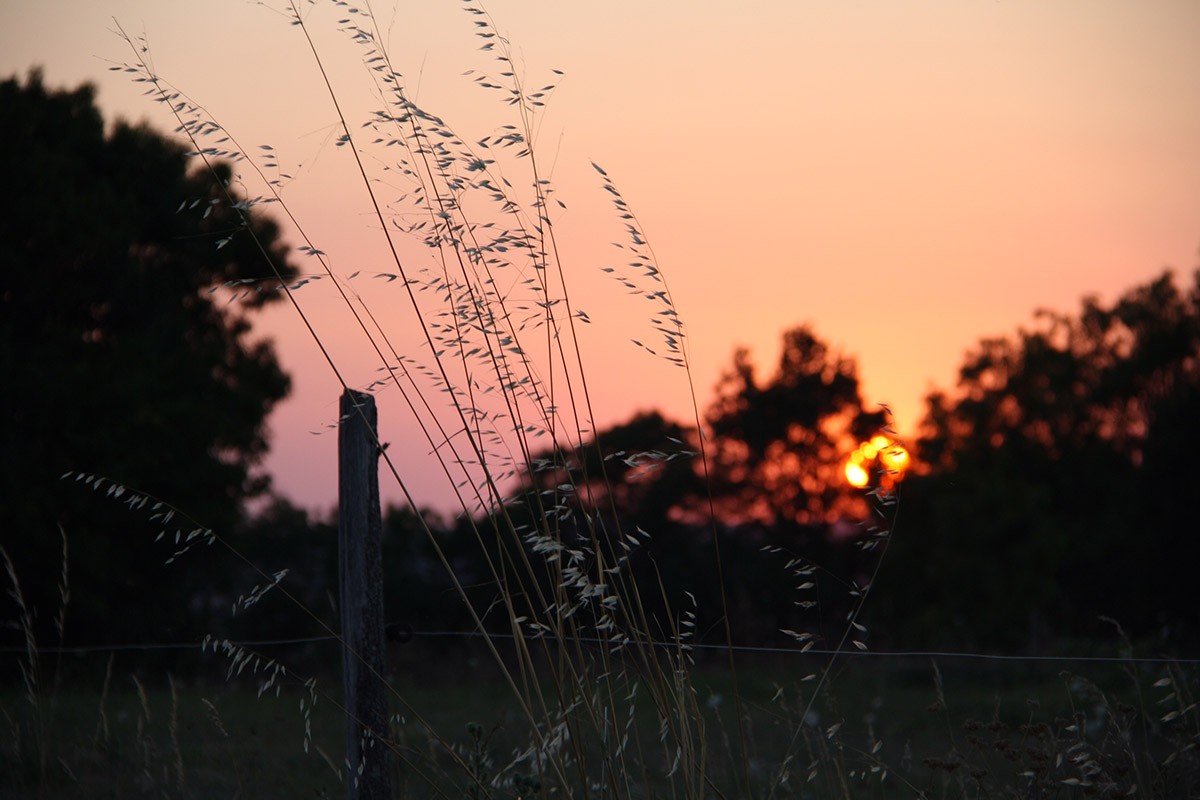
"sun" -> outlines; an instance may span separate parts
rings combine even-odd
[[[907,450],[899,443],[879,433],[867,441],[860,444],[849,456],[844,466],[844,473],[847,481],[856,488],[866,487],[870,483],[873,464],[878,469],[881,484],[891,486],[902,480],[911,463],[911,458]]]

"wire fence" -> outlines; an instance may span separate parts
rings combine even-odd
[[[1039,654],[1011,654],[937,650],[880,651],[849,649],[839,650],[807,648],[689,643],[685,645],[676,642],[652,641],[647,644],[664,649],[677,649],[681,647],[694,651],[711,651],[803,657],[844,657],[860,659],[903,659],[966,660],[1000,662],[1104,663],[1109,664],[1169,664],[1193,666],[1200,665],[1200,658],[1122,655],[1106,656]],[[37,652],[47,654],[79,654],[141,651],[201,650],[205,642],[162,642],[82,645],[76,646],[37,646]],[[289,646],[339,641],[339,636],[327,635],[259,640],[229,641],[233,645],[244,648],[259,648]],[[473,631],[414,631],[410,640],[455,638],[464,639],[514,640],[516,635]],[[598,645],[611,645],[609,639],[575,636],[572,641]],[[0,654],[25,654],[27,646],[0,646]]]

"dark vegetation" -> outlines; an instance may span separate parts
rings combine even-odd
[[[288,567],[292,589],[311,608],[332,611],[325,595],[335,583],[336,525],[275,499],[253,519],[243,515],[244,501],[269,494],[269,479],[253,468],[267,446],[263,421],[289,387],[268,343],[250,337],[250,314],[279,293],[254,291],[239,305],[217,306],[208,290],[230,281],[270,278],[234,203],[245,198],[189,169],[183,150],[149,130],[118,123],[106,132],[91,90],[49,91],[35,74],[0,84],[0,154],[22,197],[0,220],[6,253],[0,278],[0,364],[3,368],[3,543],[24,583],[29,607],[54,608],[64,532],[69,546],[71,613],[65,644],[186,641],[208,632],[253,636],[311,635],[313,619],[273,613],[231,622],[227,608],[258,579],[239,562],[200,571],[161,565],[170,548],[149,546],[145,518],[59,477],[70,470],[96,474],[168,500],[208,526],[232,531],[241,553],[267,573]],[[1130,290],[1109,306],[1089,298],[1074,315],[1043,312],[1013,336],[984,340],[966,357],[956,389],[932,394],[915,452],[920,465],[902,485],[901,530],[866,615],[876,648],[959,647],[1041,652],[1115,638],[1113,623],[1154,652],[1185,653],[1200,640],[1195,572],[1200,554],[1190,497],[1200,471],[1200,276],[1181,288],[1171,274]],[[707,414],[712,460],[711,486],[724,549],[726,589],[738,644],[780,644],[780,628],[803,629],[806,615],[782,561],[792,554],[818,567],[815,601],[830,619],[844,618],[844,582],[864,579],[874,554],[864,552],[856,524],[871,514],[861,492],[848,488],[840,471],[847,449],[886,425],[885,413],[864,409],[853,359],[833,351],[808,325],[785,332],[782,359],[768,379],[757,376],[749,353],[738,350]],[[611,512],[652,535],[634,567],[663,583],[647,604],[694,595],[704,632],[716,626],[716,574],[709,564],[708,491],[696,461],[697,431],[650,411],[599,435],[600,445],[545,452],[508,509],[515,520],[568,479],[595,508],[611,490]],[[391,618],[418,631],[463,631],[471,627],[409,509],[392,509],[386,519],[387,605]],[[493,589],[477,565],[467,525],[446,523],[437,534],[468,587],[481,599]],[[271,222],[243,207],[284,277],[294,273]],[[45,613],[35,623],[43,643],[59,638]]]
[[[1088,299],[1077,316],[1040,314],[1037,325],[1009,339],[987,340],[967,358],[958,390],[929,397],[930,411],[914,448],[923,466],[901,484],[900,530],[865,614],[876,648],[885,649],[957,648],[1009,652],[1114,651],[1122,631],[1152,653],[1193,653],[1200,633],[1194,565],[1200,560],[1190,489],[1200,475],[1196,454],[1200,439],[1200,284],[1183,291],[1166,275],[1126,293],[1109,307]],[[852,362],[833,355],[806,329],[791,331],[778,373],[758,383],[741,353],[710,414],[715,433],[717,509],[745,508],[746,498],[764,498],[747,519],[730,515],[721,527],[726,584],[739,644],[780,644],[780,628],[799,629],[811,614],[795,603],[795,582],[783,562],[793,554],[819,566],[817,600],[832,619],[845,617],[840,581],[864,576],[874,556],[863,552],[856,522],[868,513],[861,497],[843,481],[833,431],[864,439],[883,421],[862,409]],[[591,446],[542,456],[557,467],[536,473],[527,491],[547,492],[570,479],[601,495],[604,475],[612,482],[617,514],[654,536],[637,557],[648,581],[653,567],[673,600],[691,591],[703,610],[717,594],[709,530],[697,522],[707,513],[707,497],[693,458],[695,431],[648,412],[599,435],[604,458]],[[448,584],[422,548],[409,512],[394,509],[387,519],[388,575],[405,576],[389,586],[388,609],[419,630],[456,630],[464,620],[454,615]],[[327,564],[333,556],[332,527],[316,534],[308,517],[283,503],[246,527],[247,542],[266,536],[325,543]],[[767,486],[788,469],[823,478],[783,498],[771,498]],[[441,534],[471,575],[467,531],[449,525]],[[828,442],[812,450],[801,465],[797,443]],[[517,518],[534,503],[530,495],[509,510]],[[731,451],[754,452],[748,460],[727,458]],[[799,386],[809,405],[793,402]]]
[[[1055,665],[998,666],[951,662],[934,669],[923,658],[880,662],[857,660],[844,666],[803,723],[807,687],[795,683],[785,663],[747,659],[739,662],[752,759],[760,776],[785,757],[793,726],[800,725],[799,756],[787,768],[781,797],[972,798],[1076,798],[1137,796],[1187,798],[1195,796],[1200,778],[1190,720],[1146,730],[1144,714],[1159,715],[1153,705],[1176,689],[1195,692],[1173,669],[1171,683],[1139,695],[1138,683],[1151,683],[1122,665],[1089,665],[1087,678]],[[255,687],[237,679],[216,685],[149,682],[114,675],[110,683],[63,690],[57,702],[60,736],[48,748],[72,773],[40,786],[38,798],[272,796],[341,796],[345,792],[333,763],[342,749],[340,711],[331,703],[319,703],[312,716],[313,742],[307,756],[300,746],[301,715],[290,698],[256,697]],[[449,746],[472,757],[472,768],[490,777],[500,773],[514,748],[522,746],[522,721],[496,686],[484,646],[476,641],[455,649],[454,657],[422,671],[400,647],[392,652],[398,668],[393,681],[439,729],[449,731]],[[410,771],[397,771],[398,797],[470,796],[470,783],[457,775],[448,750],[428,745],[424,729],[408,716],[395,724],[395,736],[405,750],[425,751],[428,771],[438,775],[439,795]],[[696,674],[703,723],[715,729],[730,723],[732,688],[726,668],[701,665]],[[38,785],[28,762],[17,761],[0,785]],[[647,708],[636,719],[640,735],[653,738],[658,724]],[[727,740],[715,755],[721,775],[729,772],[734,755]],[[818,763],[838,765],[808,780]],[[329,644],[328,657],[336,661],[336,644]],[[0,759],[12,752],[0,744]]]
[[[1040,312],[1032,326],[1009,338],[984,340],[966,357],[957,392],[932,394],[918,449],[930,472],[905,484],[905,524],[911,534],[900,539],[889,570],[910,599],[903,609],[880,603],[876,612],[891,612],[886,623],[945,629],[958,641],[1051,649],[1056,637],[1104,638],[1115,620],[1139,640],[1195,651],[1200,635],[1200,597],[1194,566],[1200,559],[1194,488],[1200,475],[1200,270],[1179,285],[1170,273],[1127,291],[1110,305],[1088,298],[1074,315]]]
[[[240,306],[223,304],[207,290],[227,282],[265,278],[271,274],[230,199],[241,200],[234,185],[221,186],[191,169],[184,148],[149,129],[119,122],[106,129],[90,86],[67,91],[46,88],[35,71],[23,82],[14,78],[0,82],[0,163],[10,183],[9,199],[0,218],[0,384],[0,488],[0,538],[25,580],[28,603],[39,610],[56,608],[64,531],[69,543],[73,600],[68,642],[82,644],[187,638],[204,629],[186,610],[204,583],[186,569],[163,569],[164,551],[149,545],[135,519],[116,503],[103,503],[60,477],[69,470],[90,470],[170,501],[216,529],[238,524],[245,501],[265,494],[270,480],[254,468],[267,447],[264,420],[290,387],[270,344],[250,336],[252,310],[279,297],[275,292],[254,293]],[[255,214],[251,222],[284,277],[294,273],[272,222]],[[39,637],[54,640],[48,612],[38,619]]]

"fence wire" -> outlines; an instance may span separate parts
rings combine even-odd
[[[754,646],[690,643],[682,645],[674,642],[652,641],[645,644],[664,649],[684,648],[693,651],[709,651],[811,657],[849,657],[863,659],[915,659],[969,660],[999,662],[1051,662],[1064,663],[1153,664],[1200,665],[1200,658],[1180,657],[1009,654],[935,650],[879,651],[851,649],[843,650],[765,646]],[[170,642],[166,643],[134,643],[67,646],[37,646],[37,652],[47,654],[80,654],[136,651],[201,650],[204,642]],[[288,646],[339,641],[336,635],[315,636],[259,640],[229,641],[235,646],[249,648]],[[409,641],[440,638],[514,640],[512,633],[485,633],[477,631],[414,631]],[[609,639],[575,636],[571,640],[595,645],[611,645]],[[26,646],[0,646],[0,653],[19,654],[27,652]],[[209,647],[214,639],[208,639]]]

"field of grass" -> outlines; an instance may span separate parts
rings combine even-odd
[[[1146,664],[984,663],[956,660],[849,658],[833,670],[805,718],[800,718],[814,682],[804,677],[821,662],[817,658],[747,657],[738,661],[748,773],[757,796],[790,797],[1184,797],[1200,788],[1196,709],[1162,722],[1179,703],[1178,691],[1194,691],[1198,670]],[[0,696],[7,734],[0,748],[0,794],[7,797],[341,797],[344,793],[338,766],[344,758],[344,717],[339,710],[340,676],[333,673],[315,680],[320,699],[307,715],[299,706],[308,689],[288,680],[259,698],[255,680],[139,681],[131,675],[74,680],[34,707],[21,686],[8,686]],[[507,767],[529,738],[525,723],[484,658],[465,649],[448,653],[399,653],[394,662],[393,742],[398,797],[555,796],[515,784]],[[699,663],[691,676],[699,712],[693,723],[705,725],[713,796],[735,797],[740,755],[728,666],[715,660]],[[643,763],[635,795],[670,797],[669,764]],[[651,741],[659,735],[659,715],[642,699],[631,716],[630,735]]]

